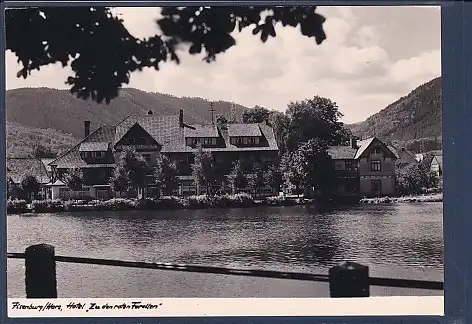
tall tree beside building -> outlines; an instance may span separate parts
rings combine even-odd
[[[290,119],[287,115],[282,112],[278,111],[272,111],[269,118],[269,122],[273,129],[275,137],[277,143],[279,148],[279,153],[281,157],[286,151],[286,145],[290,123]]]
[[[133,150],[127,148],[122,154],[120,163],[121,163],[128,177],[129,185],[136,190],[141,193],[141,198],[144,199],[145,197],[145,190],[147,183],[148,176],[152,175],[153,171],[146,161]]]
[[[157,165],[155,169],[155,180],[158,187],[158,191],[162,191],[164,195],[171,195],[177,189],[179,185],[179,181],[177,167],[175,163],[170,161],[169,157],[158,155]]]
[[[242,164],[240,160],[238,160],[234,165],[230,173],[227,177],[228,181],[234,192],[235,193],[239,193],[240,191],[248,186],[248,180]]]
[[[71,168],[73,169],[69,169],[67,173],[65,174],[64,179],[67,186],[73,191],[78,191],[82,190],[84,183],[82,172],[79,168]]]
[[[269,166],[269,167],[264,173],[264,180],[266,184],[273,188],[278,192],[279,192],[283,183],[283,178],[281,170],[279,165],[275,164],[273,164]]]
[[[304,175],[301,171],[303,170],[301,166],[301,161],[298,159],[302,156],[287,152],[282,156],[280,168],[281,167],[283,181],[285,186],[289,188],[294,188],[298,196],[299,194],[300,188],[302,188],[304,181]]]
[[[315,138],[301,145],[294,154],[294,166],[297,170],[298,173],[302,175],[303,181],[302,183],[304,186],[318,188],[320,189],[324,197],[329,198],[332,192],[335,181],[331,159],[327,153],[328,146],[326,141]]]
[[[115,167],[114,172],[109,182],[113,190],[117,192],[121,195],[124,192],[128,190],[129,186],[129,177],[124,165],[121,160],[120,163]]]
[[[265,186],[265,180],[264,173],[262,168],[257,166],[253,166],[252,171],[247,177],[248,186],[251,190],[257,194],[261,193],[260,192],[260,189]]]
[[[300,102],[291,102],[288,106],[286,113],[290,121],[288,126],[287,141],[287,150],[291,152],[296,151],[298,147],[311,139],[319,139],[324,141],[329,145],[339,145],[349,140],[347,133],[350,133],[344,129],[344,124],[339,121],[343,116],[336,103],[327,98],[317,96]]]
[[[197,194],[200,195],[202,187],[206,187],[206,193],[209,194],[210,192],[210,186],[215,182],[215,176],[213,172],[214,166],[213,156],[212,156],[211,152],[203,150],[202,146],[200,144],[194,154],[194,162],[192,165],[192,175],[194,179],[194,182],[197,188]]]
[[[40,190],[40,184],[36,178],[37,177],[35,177],[31,175],[26,175],[21,181],[20,187],[23,194],[25,198],[29,201],[37,196]]]

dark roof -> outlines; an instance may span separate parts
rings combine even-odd
[[[396,158],[398,158],[398,155],[394,149],[390,146],[386,145],[378,139],[374,137],[364,140],[358,142],[358,149],[355,149],[350,146],[330,146],[328,149],[328,153],[332,159],[357,159],[361,157],[361,156],[374,141],[378,141],[383,144],[384,144],[388,151]]]
[[[85,152],[104,151],[108,151],[109,145],[111,143],[107,142],[82,142],[79,148],[79,152]]]
[[[133,125],[137,123],[158,143],[164,148],[165,146],[170,145],[183,135],[182,127],[180,129],[179,116],[175,115],[166,116],[148,115],[131,115],[117,125],[113,144],[116,144],[128,131]]]
[[[44,184],[50,181],[47,171],[44,165],[40,159],[36,158],[7,158],[6,161],[7,171],[6,173],[7,179],[11,179],[14,183],[19,184],[25,176],[30,175],[35,177],[40,183]]]
[[[89,135],[68,151],[53,161],[48,164],[50,165],[57,166],[57,168],[67,168],[82,167],[86,167],[89,165],[81,158],[79,150],[82,143],[112,143],[115,137],[115,126],[102,126],[96,130]]]
[[[253,137],[262,136],[260,126],[261,125],[256,123],[250,124],[246,124],[242,123],[244,124],[227,124],[228,134],[231,137]]]
[[[215,125],[209,124],[211,125],[189,125],[189,127],[185,127],[184,130],[184,136],[186,137],[201,138],[208,138],[217,137],[219,136],[217,126]]]
[[[201,127],[203,125],[186,125],[185,129],[180,127],[178,116],[159,116],[151,115],[135,116],[134,115],[126,118],[116,126],[102,126],[88,136],[71,149],[50,163],[58,168],[69,168],[78,167],[82,168],[91,167],[109,167],[113,161],[107,161],[108,164],[98,164],[90,165],[81,158],[80,153],[80,147],[90,148],[103,147],[105,143],[116,144],[136,123],[140,126],[154,139],[161,145],[161,152],[166,153],[194,152],[197,149],[186,145],[185,136],[189,132],[188,127],[193,128],[202,134],[212,134],[215,130],[219,137],[220,144],[216,147],[204,148],[212,152],[223,151],[278,151],[278,146],[276,142],[274,133],[271,127],[265,124],[230,124],[233,125],[243,125],[239,129],[246,129],[245,136],[254,136],[249,134],[255,134],[254,129],[258,130],[261,137],[260,144],[256,146],[247,147],[236,146],[230,143],[229,136],[229,131],[220,126],[208,125]]]
[[[208,147],[204,149],[212,152],[224,152],[247,151],[278,151],[278,147],[273,130],[271,127],[263,123],[257,124],[261,132],[262,137],[259,146],[253,146],[247,147],[241,146],[237,146],[230,143],[230,137],[228,133],[228,130],[223,127],[218,126],[219,132],[223,141],[222,145],[217,147]],[[176,141],[171,147],[170,145],[163,147],[162,151],[163,153],[182,152],[193,152],[197,149],[186,145],[183,137],[181,141]]]
[[[328,149],[328,153],[331,158],[334,159],[354,159],[357,151],[357,149],[355,149],[350,146],[330,146]]]

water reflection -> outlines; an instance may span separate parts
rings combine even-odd
[[[182,211],[162,212],[119,212],[46,214],[34,216],[8,215],[8,252],[22,252],[26,246],[44,242],[56,245],[56,254],[65,255],[147,261],[184,263],[295,271],[309,271],[317,273],[326,273],[328,267],[345,260],[354,260],[368,265],[379,274],[404,276],[413,271],[429,271],[429,276],[436,280],[442,280],[443,262],[443,249],[442,204],[412,204],[380,206],[372,205],[353,208],[323,209],[316,207],[296,207]]]

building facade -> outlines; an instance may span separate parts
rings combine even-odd
[[[443,170],[442,159],[442,155],[435,155],[432,159],[430,168],[433,173],[440,179],[442,179]]]
[[[195,194],[195,188],[193,184],[192,169],[194,154],[198,147],[202,146],[204,150],[211,152],[220,174],[225,175],[229,174],[234,161],[240,160],[244,163],[264,167],[276,160],[278,156],[278,148],[272,128],[265,123],[245,124],[227,124],[223,125],[207,124],[188,124],[184,122],[183,110],[177,116],[156,116],[150,112],[146,115],[130,115],[115,126],[103,126],[90,133],[90,122],[84,121],[85,138],[63,155],[48,164],[52,167],[52,183],[55,184],[53,198],[73,198],[88,197],[105,199],[116,196],[109,184],[109,180],[125,149],[133,149],[147,161],[150,166],[156,166],[159,154],[165,155],[177,165],[180,186],[176,194],[185,195]],[[82,171],[84,182],[83,190],[79,192],[71,192],[63,182],[64,175],[75,167]],[[157,188],[150,180],[146,188],[147,194],[153,194]]]
[[[21,182],[27,175],[34,176],[40,185],[40,189],[39,196],[43,198],[47,198],[47,189],[51,179],[51,175],[48,171],[47,166],[43,163],[47,163],[49,160],[34,158],[6,158],[6,170],[8,193],[7,191],[8,198],[14,199],[17,198],[23,198],[21,191]]]
[[[361,196],[365,197],[392,196],[396,194],[395,185],[395,163],[398,157],[395,151],[377,138],[373,137],[362,141],[352,140],[349,146],[333,146],[329,148],[328,153],[333,161],[336,178],[335,196],[342,197],[347,198]]]

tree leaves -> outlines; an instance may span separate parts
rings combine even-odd
[[[163,34],[144,39],[138,39],[130,34],[119,17],[113,14],[110,8],[98,7],[55,7],[8,9],[5,14],[6,26],[6,48],[16,54],[18,60],[23,66],[16,76],[26,78],[30,72],[50,64],[61,63],[63,67],[70,65],[74,73],[65,80],[73,94],[82,99],[90,98],[98,103],[107,102],[118,96],[119,90],[122,86],[129,83],[130,73],[149,67],[159,70],[160,62],[172,61],[178,64],[180,60],[176,50],[181,44],[189,44],[189,53],[193,55],[204,53],[204,61],[211,62],[216,60],[216,56],[235,46],[236,42],[231,33],[252,26],[254,35],[260,35],[261,41],[266,42],[269,37],[276,37],[275,26],[280,23],[284,26],[300,27],[303,35],[315,38],[317,45],[327,38],[322,28],[325,18],[317,14],[314,6],[291,6],[263,7],[240,6],[202,7],[192,6],[190,7],[166,7],[162,9],[162,17],[157,23]],[[261,22],[263,14],[266,18]]]

